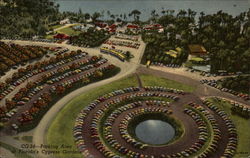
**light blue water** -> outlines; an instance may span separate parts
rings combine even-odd
[[[136,126],[135,133],[136,135],[142,142],[156,145],[159,144],[163,144],[169,142],[175,135],[175,131],[173,127],[169,124],[166,122],[158,120],[147,120],[140,123]]]
[[[69,11],[78,12],[81,7],[82,12],[91,14],[95,12],[104,12],[106,16],[108,9],[113,15],[120,14],[129,13],[135,9],[139,10],[142,14],[140,16],[142,20],[147,20],[150,15],[152,10],[156,10],[160,16],[161,14],[162,8],[167,9],[175,10],[176,12],[182,9],[186,10],[189,8],[199,13],[199,12],[204,11],[204,13],[209,14],[215,13],[220,10],[222,10],[235,16],[236,15],[244,11],[248,11],[250,7],[250,0],[55,0],[60,6],[60,11]]]

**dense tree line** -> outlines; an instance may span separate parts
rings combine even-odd
[[[147,49],[142,62],[145,62],[145,60],[149,54],[153,57],[157,56],[155,55],[163,56],[162,52],[166,50],[175,48],[176,47],[181,47],[187,50],[188,44],[201,44],[205,46],[209,53],[211,67],[211,71],[216,73],[219,70],[225,70],[229,72],[235,72],[240,71],[245,72],[249,72],[250,68],[250,20],[250,8],[248,12],[244,12],[234,17],[228,14],[221,11],[211,15],[206,15],[202,11],[199,16],[198,21],[194,20],[197,13],[189,9],[186,11],[181,9],[178,13],[174,14],[175,10],[162,10],[162,15],[160,16],[153,10],[151,16],[151,21],[158,23],[164,26],[164,33],[144,33],[143,36],[144,41],[148,43]]]
[[[95,30],[94,28],[90,28],[86,31],[88,32],[83,32],[81,33],[77,36],[72,37],[69,42],[71,44],[80,46],[95,47],[99,46],[100,45],[110,37],[110,36],[106,30]]]
[[[54,5],[54,3],[49,0],[3,0],[1,5],[0,6],[0,37],[31,37],[35,35],[44,35],[48,28],[48,24],[57,20],[58,18],[59,10],[58,12],[59,5]]]
[[[221,81],[221,83],[222,87],[223,87],[234,90],[238,92],[242,92],[248,94],[250,93],[250,75],[240,75],[242,76],[232,77],[226,78]]]

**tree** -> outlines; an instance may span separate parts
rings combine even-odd
[[[26,86],[27,89],[30,89],[34,87],[35,85],[35,83],[33,82],[28,82]]]
[[[97,70],[94,72],[94,77],[99,78],[103,76],[103,73],[101,71]]]
[[[136,10],[134,10],[130,13],[131,17],[133,14],[134,18],[134,21],[137,21],[138,23],[140,16],[141,12],[140,11],[135,9]]]
[[[54,19],[51,17],[57,17],[54,15],[58,15],[59,12],[58,7],[48,0],[42,0],[44,1],[38,0],[27,1],[21,0],[7,0],[5,1],[6,5],[1,5],[1,12],[0,16],[1,22],[0,32],[0,36],[19,37],[31,37],[31,36],[39,34],[40,35],[44,35],[48,27],[48,23],[52,21]],[[39,8],[39,11],[36,10]]]
[[[16,103],[14,101],[7,99],[5,101],[6,105],[5,103],[7,109],[10,110],[16,106]]]
[[[56,94],[59,95],[63,94],[65,92],[65,88],[63,86],[59,85],[56,87]]]
[[[89,20],[91,16],[90,15],[89,13],[85,13],[84,17],[85,17],[86,20]]]
[[[126,55],[125,53],[126,57],[126,58],[130,58],[131,54],[131,52],[130,51],[126,51]]]
[[[82,79],[82,83],[86,84],[90,82],[90,79],[87,77],[86,77]]]
[[[101,14],[98,12],[94,12],[92,16],[92,20],[95,22],[100,16],[101,18]]]

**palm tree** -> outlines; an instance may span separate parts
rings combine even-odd
[[[134,21],[139,21],[140,16],[141,12],[140,11],[135,9],[136,10],[134,10],[130,13],[131,17],[133,14],[134,18]]]
[[[114,20],[115,20],[115,16],[116,15],[112,14],[109,16]]]
[[[201,29],[202,28],[205,21],[205,17],[204,19],[205,13],[204,12],[200,12],[199,23],[199,29]]]
[[[180,10],[178,14],[177,13],[177,17],[186,17],[184,16],[188,13],[184,10]]]
[[[100,17],[101,17],[101,14],[98,12],[94,12],[92,16],[92,20],[95,21]]]

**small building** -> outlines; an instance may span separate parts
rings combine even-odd
[[[72,27],[74,30],[77,30],[85,32],[89,29],[92,28],[96,27],[95,26],[90,24],[82,24],[80,25],[76,25]]]
[[[202,45],[194,44],[192,45],[188,45],[189,50],[189,54],[198,56],[207,55],[207,51],[206,50]]]
[[[137,29],[135,30],[140,29],[140,26],[133,24],[128,24],[127,27],[127,29]]]
[[[108,26],[107,30],[111,33],[115,33],[117,28],[117,25],[115,24],[111,24],[113,25]]]
[[[141,31],[141,27],[139,25],[133,24],[127,24],[125,33],[127,30],[128,32],[128,30],[133,32],[134,33],[139,33],[137,32]]]
[[[143,30],[144,29],[145,30],[157,30],[159,32],[164,32],[164,27],[162,25],[158,24],[151,24],[153,25],[148,25],[144,26]]]
[[[95,26],[97,26],[101,28],[104,28],[108,26],[108,24],[103,22],[95,22]]]
[[[59,22],[61,25],[68,24],[70,23],[70,21],[67,17],[66,19],[62,20]]]
[[[189,56],[188,58],[189,60],[194,57],[206,57],[208,53],[204,47],[204,46],[197,44],[191,44],[193,45],[188,45],[189,51]]]

